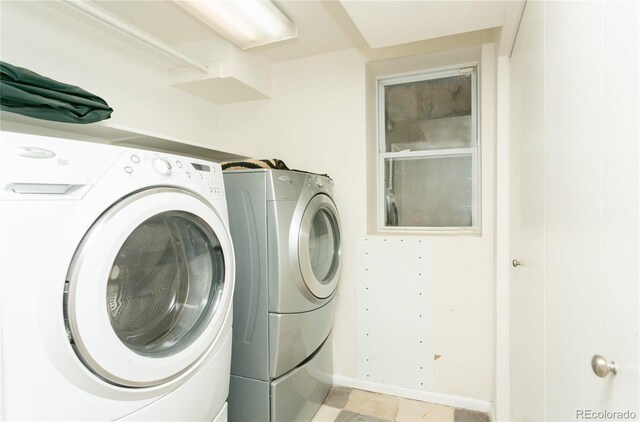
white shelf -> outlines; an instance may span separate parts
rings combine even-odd
[[[0,110],[0,129],[6,131],[48,136],[117,145],[188,156],[219,162],[246,159],[246,155],[226,152],[212,149],[204,145],[180,140],[144,131],[129,128],[107,121],[89,124],[77,124],[56,122],[32,118]]]

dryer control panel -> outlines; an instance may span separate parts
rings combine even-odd
[[[267,173],[268,180],[267,193],[269,200],[288,200],[297,201],[304,192],[312,192],[312,194],[323,193],[331,195],[333,191],[333,180],[326,176],[316,174],[297,171],[285,170],[269,170]]]

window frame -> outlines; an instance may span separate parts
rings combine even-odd
[[[377,227],[379,232],[415,232],[423,234],[428,232],[439,233],[472,233],[476,234],[481,232],[481,141],[480,137],[479,82],[480,67],[478,62],[472,62],[439,69],[425,70],[408,74],[380,77],[376,79],[377,87],[376,91],[377,101],[377,191],[378,195],[377,206]],[[457,76],[469,72],[471,79],[471,122],[472,140],[475,140],[475,146],[467,148],[457,148],[414,151],[386,152],[385,109],[385,98],[384,91],[386,86],[431,80]],[[385,219],[386,207],[385,174],[386,170],[385,163],[386,159],[401,158],[449,157],[459,157],[470,156],[472,163],[472,196],[471,200],[472,212],[472,224],[468,226],[427,227],[415,226],[387,226]]]

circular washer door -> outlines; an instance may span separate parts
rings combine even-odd
[[[341,240],[340,227],[337,208],[329,196],[324,194],[317,194],[309,202],[302,217],[298,245],[298,253],[301,273],[306,286],[313,295],[319,298],[329,297],[335,290],[339,279],[341,260]]]
[[[185,191],[171,188],[154,188],[131,195],[107,210],[95,223],[81,242],[70,268],[64,300],[65,319],[71,342],[78,356],[89,369],[108,383],[130,387],[145,387],[159,385],[178,377],[205,356],[222,328],[230,306],[234,268],[232,247],[228,231],[217,213],[202,199]]]

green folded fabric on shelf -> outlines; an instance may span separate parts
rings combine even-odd
[[[113,109],[101,98],[78,87],[47,78],[27,69],[19,67],[0,61],[0,109],[34,118],[61,122],[87,124],[92,123],[110,118]]]

